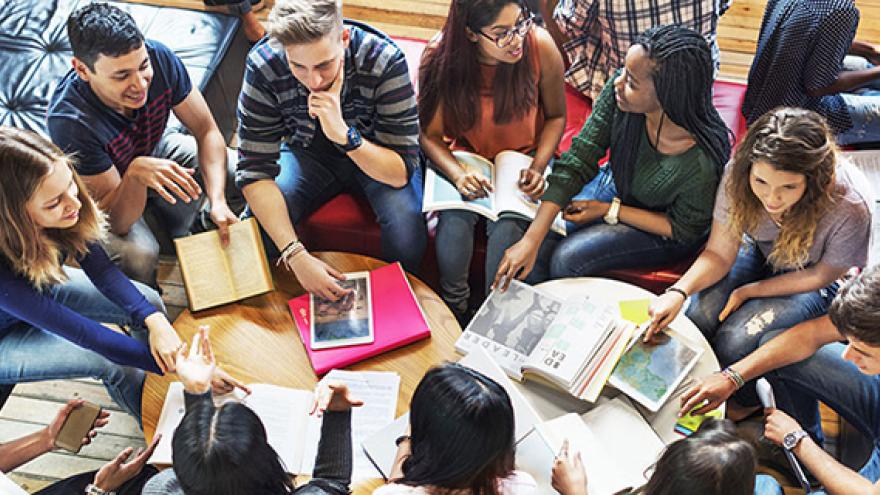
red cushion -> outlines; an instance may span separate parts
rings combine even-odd
[[[379,257],[381,250],[379,227],[375,220],[375,216],[365,197],[344,192],[323,205],[297,225],[297,231],[311,250],[337,250],[354,252]],[[658,293],[676,281],[691,264],[692,258],[673,265],[651,269],[629,269],[612,271],[604,275],[623,280]],[[746,85],[735,83],[717,81],[714,86],[713,101],[721,116],[738,138],[745,132],[745,123],[740,111]],[[591,111],[591,101],[566,84],[567,124],[558,150],[563,151],[570,147],[572,138],[579,133]],[[425,45],[424,41],[406,38],[394,38],[406,57],[411,78],[417,89],[419,59]],[[482,286],[485,245],[484,235],[480,235],[476,244],[471,272],[471,280],[477,288]],[[429,243],[422,274],[436,289],[436,261],[433,243]],[[433,227],[429,235],[433,239]]]

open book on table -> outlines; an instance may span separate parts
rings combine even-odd
[[[250,218],[229,226],[229,245],[222,247],[218,231],[214,230],[180,238],[174,240],[189,304],[191,310],[196,311],[236,301],[268,292],[273,290],[272,278],[257,224],[255,219]]]
[[[645,474],[662,453],[665,445],[650,426],[625,396],[620,396],[604,402],[581,416],[571,413],[536,425],[534,430],[518,446],[516,456],[517,468],[527,472],[538,481],[538,493],[556,493],[550,485],[551,474],[554,458],[560,451],[563,441],[568,438],[570,456],[580,452],[586,470],[589,495],[611,495],[627,488],[639,488],[647,482]]]
[[[253,394],[246,396],[239,390],[227,395],[214,397],[215,406],[230,401],[238,401],[252,409],[264,424],[267,434],[268,442],[278,454],[289,473],[311,475],[320,437],[321,419],[309,414],[313,403],[313,392],[265,384],[250,385]],[[334,370],[326,377],[347,383],[353,397],[363,400],[364,406],[352,409],[352,444],[357,445],[393,420],[399,391],[399,375],[392,372],[354,372]],[[149,462],[153,464],[172,465],[172,441],[174,432],[185,414],[183,386],[181,382],[174,382],[169,387],[155,432],[163,435]],[[358,449],[354,449],[352,479],[375,477],[375,472],[368,458]]]
[[[486,349],[512,379],[520,380],[525,376],[549,383],[580,399],[593,402],[598,398],[614,367],[635,333],[635,325],[620,318],[617,309],[582,296],[563,301],[526,284],[514,280],[506,292],[493,291],[481,307],[456,343],[456,350],[465,355],[479,347]]]
[[[520,170],[530,167],[533,157],[514,151],[504,151],[496,155],[494,163],[479,155],[464,151],[452,151],[453,155],[465,169],[481,172],[492,183],[494,191],[489,192],[487,197],[471,200],[464,199],[455,186],[441,174],[431,168],[427,169],[422,212],[456,209],[468,210],[479,214],[496,222],[502,213],[511,213],[533,221],[540,203],[533,201],[519,189]],[[561,235],[566,235],[566,225],[560,213],[555,219],[551,229]],[[549,167],[545,174],[549,175]]]

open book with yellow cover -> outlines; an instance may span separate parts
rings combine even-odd
[[[431,168],[427,169],[423,205],[423,212],[457,209],[472,211],[494,221],[503,213],[514,214],[529,220],[534,220],[540,202],[534,201],[522,192],[519,187],[520,171],[531,166],[532,157],[515,151],[504,151],[497,154],[494,163],[477,154],[464,151],[452,151],[453,155],[465,169],[479,172],[487,178],[493,186],[494,191],[487,191],[486,197],[471,200],[465,199],[447,178]],[[560,213],[550,228],[561,235],[566,235],[566,225]],[[549,175],[549,167],[545,174]]]
[[[175,239],[176,249],[190,308],[194,311],[229,303],[271,291],[273,287],[272,277],[266,257],[256,220],[251,218],[229,226],[229,244],[224,248],[221,244],[219,233],[215,230]]]

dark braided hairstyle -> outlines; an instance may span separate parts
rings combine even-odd
[[[663,25],[649,28],[634,42],[644,48],[655,65],[651,75],[659,102],[666,115],[672,122],[688,131],[702,149],[716,165],[719,178],[731,152],[731,133],[715,108],[712,101],[713,63],[710,47],[702,35],[692,30],[679,25]],[[644,114],[624,113],[621,119],[617,119],[612,135],[610,163],[618,191],[623,199],[628,199],[639,149],[637,145],[646,131]]]

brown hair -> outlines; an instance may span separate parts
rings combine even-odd
[[[828,313],[832,322],[841,333],[847,336],[851,336],[871,346],[880,346],[880,265],[874,265],[850,280],[840,288],[829,308]]]
[[[340,0],[276,0],[275,4],[268,16],[266,29],[269,37],[286,46],[297,44],[304,44],[314,42],[342,27],[343,20]]]
[[[520,0],[454,0],[451,4],[448,16],[436,45],[426,50],[419,68],[418,110],[421,126],[427,126],[441,104],[447,110],[443,112],[443,132],[453,138],[459,137],[474,126],[480,118],[480,96],[481,72],[475,44],[468,37],[468,31],[477,33],[497,19],[502,9],[510,4],[518,5],[526,12],[526,8]],[[494,81],[493,93],[494,109],[493,118],[496,123],[503,124],[523,116],[534,106],[538,96],[537,79],[531,57],[538,57],[538,53],[532,53],[531,40],[536,35],[533,27],[523,42],[523,56],[514,64],[499,64]]]
[[[766,213],[763,205],[751,190],[750,179],[752,165],[758,161],[766,162],[777,170],[801,174],[806,178],[806,189],[801,199],[790,208],[782,222],[779,234],[768,257],[768,262],[775,268],[802,268],[807,262],[819,219],[835,200],[835,171],[837,160],[837,149],[829,127],[823,118],[815,112],[793,108],[776,108],[755,121],[735,153],[725,190],[731,203],[730,228],[737,239],[747,232],[754,232]]]
[[[0,176],[5,177],[0,183],[0,256],[0,262],[5,262],[16,272],[38,288],[66,280],[62,267],[63,254],[82,255],[88,252],[89,245],[101,239],[105,230],[106,223],[102,214],[86,191],[84,185],[73,167],[73,160],[47,139],[33,132],[9,127],[0,127]],[[27,211],[26,205],[52,167],[60,164],[70,167],[73,173],[73,179],[78,189],[78,199],[82,204],[78,222],[69,229],[44,229],[36,225]]]

